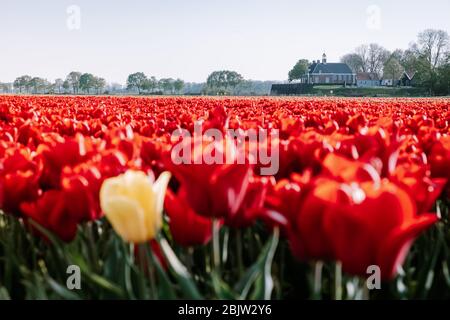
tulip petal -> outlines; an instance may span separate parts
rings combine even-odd
[[[377,256],[377,262],[381,270],[382,279],[391,280],[396,274],[397,266],[402,264],[414,239],[422,232],[434,224],[438,219],[436,215],[432,214],[422,214],[415,219],[415,221],[407,225],[401,226],[393,231],[389,237],[387,237],[381,246]]]
[[[153,185],[152,190],[153,188],[154,197],[155,195],[154,204],[155,212],[160,214],[162,212],[164,205],[164,201],[167,188],[169,182],[171,178],[171,173],[167,171],[164,172],[160,174],[160,175]]]
[[[120,196],[115,196],[103,202],[103,206],[106,216],[117,233],[127,242],[140,243],[147,241],[148,237],[145,226],[145,217],[142,209],[138,203],[126,197]]]

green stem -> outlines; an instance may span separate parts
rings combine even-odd
[[[278,247],[280,231],[278,227],[275,227],[273,231],[272,241],[271,241],[269,249],[264,265],[264,275],[263,275],[265,280],[264,283],[264,300],[270,300],[273,287],[273,280],[271,276],[271,272],[273,259],[277,248]]]
[[[239,275],[241,278],[244,273],[243,254],[242,234],[240,229],[237,229],[236,232],[236,243],[237,259]]]
[[[148,274],[150,282],[150,299],[157,299],[157,294],[155,282],[155,277],[153,261],[152,260],[147,253],[147,250],[151,251],[151,250],[148,243],[144,243],[146,244],[141,244],[139,247],[140,256],[142,271],[146,270]]]
[[[212,225],[212,242],[212,253],[213,257],[212,258],[213,266],[213,270],[217,271],[218,274],[220,274],[220,238],[219,240],[220,232],[219,234],[220,228],[220,221],[214,217]]]
[[[334,295],[334,299],[337,300],[342,300],[342,266],[341,262],[337,261],[335,264],[335,282],[334,287],[335,285]]]
[[[88,224],[87,228],[88,246],[90,254],[91,262],[95,272],[99,272],[100,271],[99,260],[96,249],[93,230],[94,226],[92,222]]]
[[[370,296],[369,289],[367,285],[366,281],[363,280],[362,283],[362,300],[370,300]]]
[[[322,261],[318,261],[314,263],[314,290],[313,288],[314,293],[314,297],[315,299],[319,299],[321,298],[322,286],[322,277],[323,265],[324,265]]]

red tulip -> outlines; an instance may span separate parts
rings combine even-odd
[[[252,173],[250,166],[247,164],[241,164],[233,163],[237,158],[237,151],[232,143],[226,139],[222,142],[210,142],[200,141],[197,146],[197,142],[191,139],[185,138],[182,143],[189,148],[194,145],[192,153],[193,158],[189,164],[175,164],[173,158],[166,160],[166,166],[174,175],[180,183],[182,188],[185,190],[188,203],[198,214],[208,217],[215,217],[219,218],[230,217],[236,214],[244,199],[248,184],[249,179]],[[209,155],[213,155],[219,159],[223,159],[229,151],[230,158],[222,163],[206,163]],[[202,164],[195,164],[198,160]]]
[[[83,136],[78,135],[76,139],[63,138],[57,135],[46,138],[45,143],[39,145],[37,150],[38,154],[42,155],[44,167],[41,179],[41,184],[46,187],[51,188],[59,188],[60,184],[60,175],[64,166],[69,165],[75,165],[86,159],[87,151],[86,141]]]
[[[66,201],[67,200],[63,191],[50,190],[46,192],[37,200],[33,202],[22,203],[21,208],[25,216],[32,219],[43,227],[53,232],[62,240],[68,242],[74,239],[76,234],[79,220],[78,216],[73,214],[72,208],[73,204]]]
[[[198,215],[188,204],[186,200],[186,195],[183,191],[179,192],[179,195],[175,195],[172,191],[168,190],[166,194],[165,203],[164,205],[169,219],[169,226],[172,236],[177,243],[183,246],[203,245],[209,242],[212,236],[212,219]]]
[[[270,183],[270,179],[266,177],[251,177],[249,180],[249,184],[243,201],[239,209],[235,215],[226,218],[225,224],[231,227],[239,228],[243,228],[251,226],[257,218],[261,216],[263,209],[267,189]]]
[[[0,171],[0,189],[2,201],[0,204],[3,210],[8,213],[19,214],[20,212],[20,204],[25,201],[32,201],[38,197],[40,189],[38,181],[42,171],[42,167],[39,158],[35,157],[26,149],[9,149],[2,160],[2,168]]]
[[[307,170],[303,175],[297,174],[292,174],[290,178],[281,180],[274,186],[268,189],[265,202],[265,210],[262,216],[263,220],[270,226],[276,226],[281,227],[283,234],[289,233],[293,221],[295,220],[299,210],[304,200],[304,196],[310,187],[311,175],[311,171]]]
[[[397,267],[402,264],[412,242],[419,234],[437,221],[437,216],[433,214],[417,214],[414,202],[407,192],[384,179],[378,186],[373,182],[367,182],[360,184],[343,184],[327,179],[318,179],[313,190],[307,196],[303,204],[293,227],[291,237],[295,243],[294,252],[299,258],[334,259],[341,261],[344,270],[350,273],[365,276],[369,265],[376,265],[380,267],[383,280],[390,280],[396,275]]]
[[[429,159],[431,169],[431,173],[433,177],[446,178],[449,182],[450,180],[450,136],[444,136],[439,141],[434,144],[430,152]]]
[[[390,180],[401,186],[402,186],[416,202],[417,210],[420,213],[432,210],[434,204],[444,189],[447,179],[439,178],[430,178],[428,167],[421,165],[404,163],[404,164],[397,166]]]

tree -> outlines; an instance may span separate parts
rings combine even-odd
[[[309,65],[309,61],[305,59],[300,59],[289,72],[288,74],[288,78],[289,82],[290,82],[297,79],[301,79],[304,75],[308,73]]]
[[[254,94],[254,92],[252,92],[253,81],[251,80],[244,80],[237,86],[236,87],[234,91],[234,94],[241,95],[245,95]]]
[[[173,86],[174,80],[171,78],[164,78],[160,80],[161,86],[163,90],[164,93],[170,92],[168,93],[173,93]]]
[[[9,83],[0,83],[0,89],[2,93],[10,93],[12,90],[12,85]]]
[[[346,63],[352,70],[355,73],[363,72],[364,70],[364,63],[360,55],[359,55],[355,53],[351,53],[344,55],[341,59],[341,63]]]
[[[145,87],[145,83],[147,79],[147,78],[145,74],[141,72],[137,72],[129,75],[127,81],[127,88],[128,90],[135,89],[137,90],[140,95],[142,89]]]
[[[43,90],[45,91],[47,84],[48,86],[48,81],[44,79],[37,77],[33,77],[29,82],[29,86],[33,89],[33,93],[35,94],[41,92],[39,91]]]
[[[66,80],[69,84],[72,89],[74,94],[77,94],[79,89],[80,83],[80,78],[82,74],[79,72],[73,71],[71,72],[70,72],[66,78]]]
[[[89,73],[85,73],[81,75],[79,79],[79,88],[89,94],[90,93],[90,89],[94,87],[95,78],[94,75],[93,75]]]
[[[54,83],[48,82],[50,81],[45,80],[45,92],[50,94],[54,94],[55,92],[56,87]]]
[[[360,46],[355,49],[355,54],[358,56],[361,61],[361,66],[362,72],[369,72],[368,67],[368,49],[369,51],[368,45],[365,44]]]
[[[438,74],[437,81],[435,89],[435,93],[441,95],[450,95],[450,62],[440,65],[437,70]]]
[[[105,87],[106,86],[106,82],[104,78],[98,77],[94,77],[93,84],[93,86],[96,90],[96,94],[100,94],[100,93]]]
[[[173,84],[174,88],[177,93],[180,93],[182,90],[184,86],[184,81],[178,78],[178,79],[175,80]]]
[[[428,88],[430,94],[435,94],[439,82],[442,82],[440,78],[444,75],[439,70],[445,63],[449,53],[449,36],[447,32],[442,30],[428,29],[419,33],[417,45],[413,47],[417,50],[416,66],[418,77],[418,82],[424,87]]]
[[[158,81],[154,76],[150,76],[152,77],[146,79],[144,82],[143,86],[143,90],[147,90],[149,92],[154,92],[154,91],[157,86]]]
[[[23,90],[27,91],[30,86],[31,77],[27,75],[25,75],[15,79],[14,83],[13,81],[13,86],[15,89],[19,89],[19,93],[22,93],[22,89]]]
[[[447,32],[443,30],[428,29],[418,34],[418,41],[419,49],[421,53],[425,58],[433,70],[440,66],[444,61],[449,45],[449,36]]]
[[[233,89],[240,83],[244,80],[242,76],[238,73],[234,71],[222,70],[224,71],[215,71],[211,73],[208,77],[206,82],[207,86],[207,91],[212,91],[216,94],[219,90],[219,93],[224,93],[228,92],[228,89]]]
[[[403,71],[403,68],[395,54],[392,54],[390,58],[388,59],[384,65],[383,73],[383,77],[387,79],[392,79],[392,86],[395,86],[397,81],[400,77]]]
[[[369,72],[379,74],[377,75],[381,76],[383,69],[383,67],[386,62],[389,58],[390,56],[390,52],[383,47],[375,43],[371,43],[370,45],[369,43],[368,56],[368,68]]]
[[[65,92],[67,92],[70,88],[70,84],[68,80],[66,80],[64,81],[62,86]]]
[[[352,62],[356,67],[356,72],[364,72],[375,73],[381,76],[382,70],[383,72],[383,67],[390,55],[389,51],[376,43],[372,43],[367,45],[367,44],[357,47],[351,57],[352,58]],[[348,59],[349,57],[344,56],[343,58]]]
[[[58,92],[60,95],[62,92],[62,90],[64,85],[64,81],[61,79],[59,78],[55,80],[54,85],[55,88]]]
[[[417,42],[410,45],[410,48],[404,52],[401,62],[405,69],[409,72],[415,72],[415,81],[417,85],[428,89],[430,95],[435,94],[441,94],[442,90],[446,91],[446,79],[445,81],[446,73],[445,72],[449,54],[449,36],[447,32],[442,30],[428,29],[418,33]]]
[[[400,59],[399,60],[405,70],[410,73],[416,71],[419,57],[419,51],[417,46],[418,45],[413,43],[408,49],[403,52]]]

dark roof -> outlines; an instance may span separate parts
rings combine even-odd
[[[362,72],[361,73],[357,73],[357,80],[374,80],[378,81],[379,79],[378,75],[376,73]]]
[[[326,73],[349,74],[353,74],[352,70],[350,68],[347,64],[343,63],[320,63],[316,65],[314,69],[311,73],[313,74]]]
[[[317,65],[318,64],[314,62],[310,64],[309,69],[309,73],[312,73],[315,68]]]
[[[408,80],[412,80],[414,78],[415,74],[415,72],[414,71],[410,72],[404,71],[402,75],[402,79],[405,75]]]

